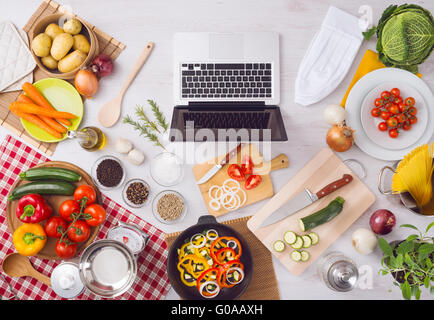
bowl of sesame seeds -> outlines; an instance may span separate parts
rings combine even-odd
[[[150,194],[150,188],[148,184],[144,180],[138,179],[132,179],[127,182],[124,187],[122,194],[124,200],[127,205],[133,208],[140,208],[144,206],[148,201]]]
[[[187,212],[187,207],[186,202],[183,196],[179,193],[173,190],[166,190],[157,194],[153,200],[152,205],[152,210],[154,215],[157,220],[163,223],[168,224],[172,224],[181,221],[185,216]]]

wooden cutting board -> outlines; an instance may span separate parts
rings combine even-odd
[[[229,212],[229,211],[222,207],[215,212],[209,205],[210,198],[209,193],[209,189],[214,185],[222,186],[225,181],[229,178],[227,171],[228,167],[233,163],[241,164],[241,159],[247,154],[249,154],[255,166],[254,173],[262,175],[262,182],[256,187],[250,190],[246,190],[244,187],[244,181],[240,183],[246,193],[247,197],[245,204],[242,207],[249,205],[273,196],[274,191],[270,175],[270,172],[276,170],[289,167],[289,163],[288,158],[283,154],[279,155],[269,162],[264,162],[263,157],[255,145],[251,144],[246,144],[241,149],[236,158],[235,157],[221,169],[208,181],[198,186],[209,213],[214,216],[219,216]],[[192,170],[197,182],[206,172],[223,159],[226,155],[220,155],[212,161],[195,165]]]
[[[295,275],[300,275],[352,224],[375,202],[375,196],[365,185],[328,147],[321,151],[300,171],[271,199],[248,221],[248,227],[288,270]],[[298,220],[315,212],[325,207],[338,196],[343,197],[345,201],[343,211],[332,220],[312,230],[319,235],[319,243],[303,250],[309,251],[310,259],[306,262],[293,262],[289,256],[293,250],[288,244],[283,252],[277,252],[273,250],[273,243],[277,240],[283,240],[283,234],[287,231],[293,231],[299,235],[305,234],[300,229]],[[299,192],[307,188],[313,192],[317,192],[325,186],[334,181],[341,178],[345,174],[350,174],[354,177],[352,182],[294,214],[274,224],[259,229],[259,225],[270,215],[277,210],[291,210],[284,206],[286,202]]]

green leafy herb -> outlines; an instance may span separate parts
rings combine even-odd
[[[157,135],[151,132],[148,127],[144,124],[137,121],[134,121],[131,117],[127,115],[123,120],[123,123],[128,124],[134,127],[134,129],[138,131],[141,136],[143,136],[149,140],[149,141],[153,142],[155,146],[158,146],[164,149],[166,148],[160,143],[160,142]]]
[[[166,132],[168,128],[168,124],[166,121],[165,117],[161,112],[159,109],[159,108],[155,101],[151,100],[148,100],[149,105],[150,104],[155,117],[158,123],[164,130],[164,132]]]

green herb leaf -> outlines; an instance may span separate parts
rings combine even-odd
[[[404,299],[409,300],[411,299],[411,289],[409,284],[408,281],[403,282],[400,287],[401,288],[402,294]]]
[[[416,234],[411,234],[413,235],[408,236],[405,241],[412,241],[418,239],[420,236]]]
[[[421,254],[428,254],[428,255],[434,252],[434,244],[432,243],[423,243],[418,249],[418,253]]]
[[[424,280],[424,286],[427,288],[429,288],[430,284],[430,277],[427,275]]]
[[[397,247],[396,252],[400,254],[404,254],[413,250],[414,248],[414,242],[410,241],[409,242],[407,238],[407,240],[403,242]]]
[[[380,248],[386,256],[391,257],[393,257],[393,250],[392,248],[387,241],[383,238],[379,238],[378,240],[378,244]]]
[[[371,28],[364,32],[362,32],[363,36],[364,36],[365,40],[370,40],[372,36],[376,33],[377,29],[377,27],[375,26]]]
[[[425,233],[429,233],[428,232],[431,228],[432,227],[434,226],[434,222],[433,222],[429,224],[426,229]]]
[[[168,124],[166,121],[165,117],[159,108],[155,101],[151,100],[147,100],[149,104],[150,104],[155,117],[158,123],[164,130],[164,132],[166,132],[168,128],[169,125]]]
[[[419,229],[413,225],[409,224],[403,224],[399,226],[402,227],[409,228],[419,231]]]

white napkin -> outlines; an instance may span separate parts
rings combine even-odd
[[[336,89],[347,73],[356,55],[363,40],[362,32],[359,26],[358,18],[343,11],[331,5],[320,29],[315,35],[299,67],[295,83],[295,102],[305,106],[316,103],[324,98]]]

